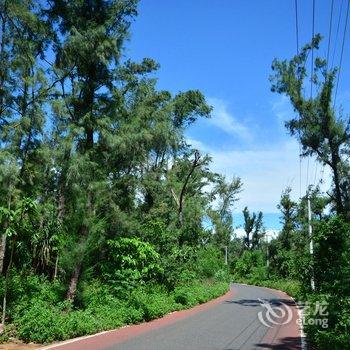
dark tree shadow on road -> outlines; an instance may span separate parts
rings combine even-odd
[[[230,300],[225,301],[226,303],[237,304],[245,306],[254,307],[261,306],[262,302],[260,300],[256,299],[242,299],[240,300]],[[278,306],[283,304],[292,307],[296,305],[294,301],[289,299],[263,299],[271,305],[274,306]]]
[[[286,338],[279,339],[278,343],[274,344],[269,344],[265,343],[255,344],[256,347],[261,348],[271,349],[278,350],[300,350],[302,349],[301,345],[301,341],[300,337],[284,337]]]

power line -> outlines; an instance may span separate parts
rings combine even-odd
[[[331,66],[333,69],[334,64],[335,54],[337,45],[337,41],[339,32],[341,19],[342,15],[342,11],[343,5],[344,0],[342,0],[341,4],[340,9],[338,20],[336,33],[335,40],[335,44],[333,49],[332,62]]]
[[[336,102],[337,95],[339,82],[340,78],[341,68],[342,67],[343,53],[344,50],[346,33],[348,20],[349,10],[350,4],[350,0],[348,0],[347,7],[345,23],[343,36],[342,43],[341,53],[340,60],[339,68],[337,78],[336,88],[335,91],[333,109],[334,109]]]
[[[330,46],[331,40],[332,28],[333,14],[334,0],[332,0],[331,5],[330,19],[329,28],[328,44],[327,53],[327,71],[328,69],[329,60]]]
[[[298,25],[299,27],[298,22],[298,2],[299,1],[295,0],[295,23],[296,29],[295,27],[296,31],[296,48],[297,56],[299,53],[299,32]]]

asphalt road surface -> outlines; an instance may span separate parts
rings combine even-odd
[[[76,350],[80,349],[89,350],[99,349],[112,350],[240,350],[261,349],[302,350],[300,334],[297,324],[298,314],[293,301],[284,293],[268,289],[238,284],[232,284],[230,293],[214,301],[200,306],[191,310],[172,314],[162,319],[140,325],[132,326],[79,340],[74,342],[49,347],[45,349]]]

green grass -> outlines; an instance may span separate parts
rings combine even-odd
[[[67,303],[59,303],[53,304],[40,298],[28,301],[18,309],[13,322],[17,337],[25,342],[48,343],[55,341],[60,341],[75,337],[91,334],[106,330],[114,329],[127,324],[132,324],[150,320],[161,317],[173,311],[185,309],[223,295],[228,289],[228,282],[195,282],[179,286],[169,293],[159,286],[147,286],[132,291],[127,299],[121,300],[103,291],[100,285],[92,285],[85,293],[89,295],[89,299],[85,294],[86,304],[80,309],[75,309]]]
[[[300,282],[295,280],[286,280],[282,279],[278,280],[260,280],[260,281],[256,279],[252,280],[242,278],[238,278],[236,281],[239,283],[244,283],[258,286],[270,288],[280,290],[286,293],[290,296],[297,300],[299,300],[303,299],[304,295],[303,295]]]

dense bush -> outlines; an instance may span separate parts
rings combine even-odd
[[[350,343],[350,321],[349,317],[350,311],[350,297],[341,297],[337,295],[323,294],[315,294],[310,296],[308,302],[311,307],[307,313],[307,320],[305,326],[305,330],[312,346],[318,349],[325,350],[329,349],[340,350],[347,349]],[[328,320],[327,327],[322,327],[322,323],[317,323],[316,320],[322,318],[316,309],[316,303],[325,303],[327,307],[325,319]]]
[[[343,296],[350,296],[350,224],[345,222],[341,217],[335,217],[318,224],[314,233],[315,248],[314,259],[314,269],[315,281],[318,291],[324,293],[336,293]]]
[[[20,299],[13,314],[17,336],[24,341],[29,342],[47,343],[98,332],[104,330],[114,329],[123,325],[147,321],[160,317],[170,312],[187,308],[219,296],[225,293],[228,289],[228,284],[224,282],[196,282],[178,287],[171,293],[159,285],[145,285],[133,290],[123,299],[118,299],[109,287],[96,280],[82,285],[82,290],[78,298],[80,309],[75,309],[70,302],[53,302],[53,299],[46,299],[39,294],[31,299]]]
[[[306,330],[312,344],[318,349],[347,349],[350,343],[350,321],[349,317],[350,311],[350,225],[339,217],[333,217],[328,220],[322,221],[317,225],[314,236],[315,242],[314,267],[316,289],[316,293],[309,296],[309,300],[312,306],[316,302],[327,302],[328,322],[328,327],[324,328],[320,325],[313,321],[319,316],[315,315],[312,308],[308,316],[308,321],[306,325]]]
[[[235,269],[234,273],[236,278],[241,278],[249,280],[253,284],[262,280],[267,280],[267,275],[266,258],[264,253],[260,250],[245,250],[242,255],[237,261],[235,265]]]
[[[224,264],[224,260],[222,252],[218,248],[211,245],[198,250],[194,267],[198,275],[198,276],[202,276],[207,278],[211,278],[215,276],[219,270],[225,270],[226,268]]]
[[[171,290],[176,286],[192,282],[193,281],[205,278],[211,279],[212,278],[223,281],[229,281],[230,277],[228,268],[224,263],[224,255],[218,248],[211,245],[195,249],[189,246],[173,247],[167,256],[162,258],[162,282]]]
[[[146,282],[157,276],[161,272],[161,268],[158,262],[160,257],[154,248],[150,243],[144,242],[136,238],[117,238],[119,239],[107,241],[108,250],[107,248],[106,260],[102,263],[102,275],[104,279],[115,291],[116,294],[133,288],[139,284]]]

